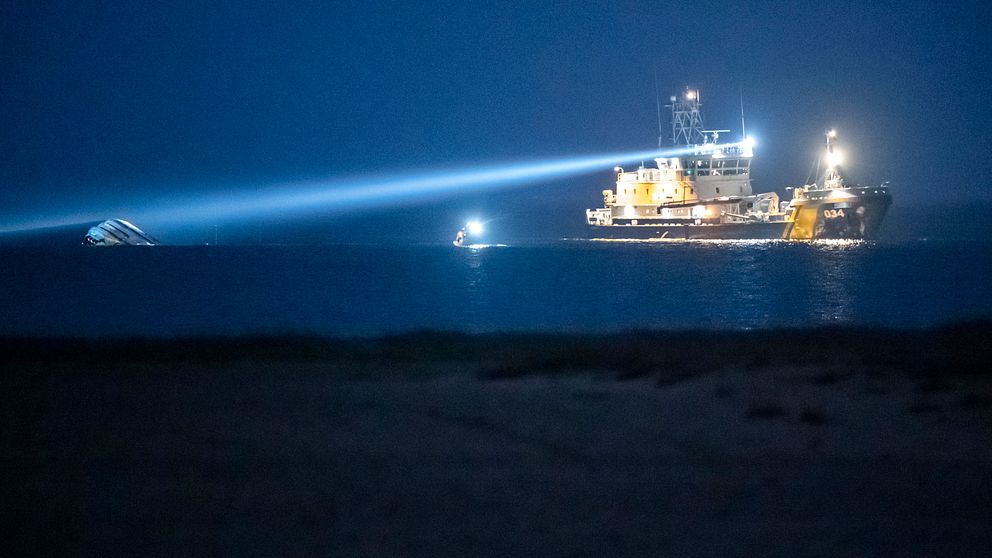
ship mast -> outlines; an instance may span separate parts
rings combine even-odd
[[[656,97],[656,104],[658,127],[658,147],[660,150],[663,146],[663,128],[661,112],[660,97],[658,83],[657,70],[655,67],[654,76],[654,81]]]
[[[836,130],[832,129],[825,133],[826,141],[826,165],[827,169],[824,176],[824,182],[823,187],[826,189],[843,188],[843,181],[836,167],[841,163],[842,159],[841,153],[834,148],[834,141],[837,136]]]
[[[747,137],[745,125],[744,114],[743,91],[741,88],[740,93],[740,110],[741,122],[742,138],[746,139]]]
[[[670,104],[665,106],[671,109],[672,145],[683,145],[687,146],[698,145],[705,143],[705,137],[703,129],[702,116],[700,109],[701,105],[698,90],[690,90],[687,86],[680,98],[675,96],[670,97]]]

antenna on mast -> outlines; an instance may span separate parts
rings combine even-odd
[[[658,149],[662,148],[663,142],[663,134],[664,136],[661,112],[660,97],[658,84],[657,69],[655,66],[654,71],[654,81],[656,97],[656,104],[658,127]]]
[[[744,114],[743,94],[743,90],[741,87],[740,94],[740,105],[741,117],[742,133],[742,137],[746,139],[747,137],[745,125]]]

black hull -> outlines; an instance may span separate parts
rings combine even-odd
[[[886,188],[854,188],[841,191],[844,195],[840,196],[830,192],[809,192],[807,199],[795,202],[786,238],[795,240],[826,239],[872,239],[876,237],[889,207],[892,202]]]

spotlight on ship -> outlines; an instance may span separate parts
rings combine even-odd
[[[483,231],[483,226],[481,222],[477,221],[469,221],[466,225],[466,229],[470,235],[476,236],[481,234]]]
[[[841,164],[843,158],[841,152],[835,150],[828,153],[827,158],[827,163],[829,167],[835,167]]]
[[[743,146],[748,149],[753,149],[756,143],[755,139],[752,137],[746,137],[743,141]]]

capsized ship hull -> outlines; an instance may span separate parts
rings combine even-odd
[[[158,241],[130,222],[120,219],[110,219],[90,228],[83,240],[83,245],[92,246],[153,246],[159,244]]]

